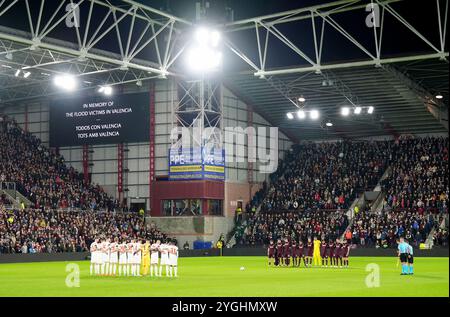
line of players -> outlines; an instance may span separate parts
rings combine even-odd
[[[109,276],[146,276],[150,273],[151,277],[155,276],[160,277],[162,276],[163,267],[165,267],[165,275],[168,277],[178,277],[178,248],[173,242],[169,241],[163,243],[159,240],[151,244],[148,240],[133,239],[120,242],[116,237],[114,240],[108,239],[96,239],[90,246],[91,260],[90,271],[90,275]]]
[[[335,242],[331,240],[327,243],[326,241],[321,241],[314,237],[313,242],[310,237],[305,245],[302,240],[298,241],[285,239],[278,239],[276,245],[273,240],[271,240],[268,247],[267,253],[269,266],[289,266],[292,259],[292,266],[296,267],[300,267],[302,260],[306,268],[314,266],[347,268],[349,265],[349,257],[350,247],[345,239],[341,242],[338,238]]]

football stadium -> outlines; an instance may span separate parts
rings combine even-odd
[[[301,1],[255,0],[0,0],[0,297],[121,297],[194,298],[369,297],[449,297],[449,190],[448,87],[449,57],[447,28],[448,0],[424,1],[388,0],[307,0]],[[244,309],[225,301],[219,311],[276,311],[276,302],[259,302]],[[171,311],[195,311],[197,307],[189,307],[175,300]]]

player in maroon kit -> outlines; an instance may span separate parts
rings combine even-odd
[[[277,242],[275,256],[275,266],[278,266],[282,264],[283,260],[283,247],[281,239],[278,239]]]
[[[328,256],[327,251],[327,244],[325,240],[326,239],[322,239],[322,241],[320,249],[320,253],[322,260],[322,266],[327,266],[327,260]]]
[[[297,247],[296,240],[293,240],[291,246],[291,252],[292,262],[292,266],[298,266],[297,263],[298,259],[297,254]]]
[[[308,241],[306,247],[306,254],[305,259],[308,267],[312,266],[313,248],[313,244],[310,237],[309,239],[308,237]]]
[[[328,256],[329,262],[330,267],[336,266],[335,265],[335,260],[334,256],[335,246],[334,242],[331,240],[330,239],[328,246]]]
[[[289,266],[290,262],[290,258],[291,254],[289,241],[286,237],[283,248],[284,263],[284,266]]]
[[[341,244],[339,239],[336,239],[334,254],[335,262],[336,267],[339,267],[338,266],[342,268],[342,258],[341,254],[342,244]]]
[[[269,266],[273,266],[275,261],[275,246],[273,240],[270,240],[270,241],[267,252],[268,258],[268,264]]]
[[[304,245],[302,240],[299,240],[298,246],[297,249],[298,263],[298,267],[300,267],[302,259],[304,259],[303,260],[305,267],[307,266],[304,254]]]
[[[349,260],[348,259],[349,255],[350,247],[345,239],[343,242],[342,250],[341,251],[342,255],[343,265],[345,268],[348,268],[349,264]]]

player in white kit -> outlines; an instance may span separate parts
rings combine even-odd
[[[108,238],[103,242],[102,251],[102,260],[101,275],[108,275],[109,269],[109,263],[110,243],[110,239]]]
[[[157,242],[152,244],[150,247],[151,256],[150,263],[150,272],[152,278],[154,273],[155,275],[156,276],[160,276],[158,273],[158,266],[159,254],[160,240],[157,240]]]
[[[160,278],[162,275],[162,267],[165,266],[166,274],[166,276],[169,276],[169,259],[168,254],[169,248],[168,244],[164,243],[163,242],[160,246],[161,260],[160,262],[159,273]]]
[[[99,273],[98,254],[98,247],[99,249],[98,239],[95,239],[94,242],[91,243],[90,248],[91,257],[90,272],[91,277],[93,274],[98,275]]]
[[[98,262],[100,270],[99,275],[103,275],[104,273],[104,268],[105,264],[104,259],[104,251],[105,241],[103,238],[99,240],[98,257]]]
[[[127,243],[127,267],[126,274],[127,276],[131,276],[133,274],[131,273],[132,269],[134,260],[133,251],[134,240],[132,240]]]
[[[127,269],[126,271],[127,265],[127,245],[125,241],[121,242],[118,247],[119,251],[119,276],[123,276],[121,275],[127,276]]]
[[[141,256],[142,252],[141,249],[141,242],[138,240],[134,243],[133,248],[133,260],[132,275],[135,276],[141,276],[140,272]]]
[[[109,275],[116,276],[116,272],[118,260],[118,256],[119,246],[118,239],[117,236],[111,244],[110,243],[109,252],[110,250],[109,259],[110,266],[109,269]]]
[[[169,244],[169,266],[170,264],[169,275],[171,277],[177,277],[177,272],[178,252],[178,247],[172,242],[170,243]]]

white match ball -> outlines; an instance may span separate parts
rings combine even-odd
[[[243,271],[245,270],[245,267],[240,267],[240,270]]]

